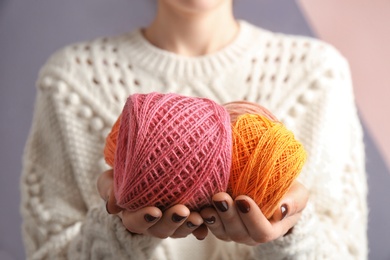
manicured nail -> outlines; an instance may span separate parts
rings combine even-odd
[[[216,220],[217,219],[213,216],[209,218],[204,218],[204,222],[207,224],[214,224]]]
[[[228,209],[229,208],[228,205],[227,201],[223,200],[224,201],[213,201],[214,204],[218,210],[222,212],[226,212]]]
[[[197,226],[198,225],[193,224],[192,222],[188,221],[186,224],[188,228],[192,228],[191,229]]]
[[[150,223],[155,221],[159,218],[154,216],[153,216],[149,214],[145,214],[144,217],[145,221]]]
[[[281,211],[282,218],[280,219],[282,220],[286,217],[288,212],[288,208],[286,204],[283,204],[280,209]]]
[[[186,218],[185,216],[181,216],[175,213],[173,213],[172,217],[172,221],[176,223],[180,222]]]
[[[250,204],[245,200],[236,200],[236,204],[239,210],[243,213],[248,213],[250,210]]]

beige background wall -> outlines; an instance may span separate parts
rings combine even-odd
[[[299,0],[302,9],[316,35],[337,47],[349,60],[351,67],[357,101],[362,116],[370,133],[386,161],[388,166],[390,166],[390,55],[390,1],[381,0]]]

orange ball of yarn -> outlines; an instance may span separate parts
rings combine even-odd
[[[111,131],[106,138],[106,143],[104,149],[104,156],[106,163],[112,167],[114,167],[114,163],[116,148],[119,131],[120,123],[122,115],[121,113],[120,115],[114,124],[111,130]]]
[[[298,176],[306,160],[306,153],[302,144],[294,138],[294,134],[290,131],[271,114],[268,110],[261,106],[253,103],[245,102],[234,102],[223,105],[231,115],[233,148],[232,155],[232,164],[231,173],[229,181],[228,193],[234,198],[240,195],[248,195],[258,204],[264,215],[268,218],[272,217],[273,213],[278,205],[283,196],[287,193],[292,183]]]

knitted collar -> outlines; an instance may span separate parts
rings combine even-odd
[[[217,73],[225,71],[229,68],[248,55],[248,50],[252,47],[254,43],[258,43],[258,35],[260,31],[252,25],[244,21],[239,21],[240,28],[239,32],[235,39],[229,45],[214,53],[207,55],[196,57],[189,57],[181,56],[171,52],[156,47],[146,40],[142,34],[141,29],[136,30],[129,34],[119,49],[123,51],[120,55],[128,56],[131,63],[141,68],[154,74],[173,75],[176,77],[205,77],[214,75]],[[257,40],[252,40],[257,37]]]

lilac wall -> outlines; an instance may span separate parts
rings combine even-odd
[[[21,158],[24,144],[30,127],[35,93],[34,85],[38,71],[50,54],[59,48],[67,44],[108,34],[115,34],[127,31],[149,22],[154,9],[153,0],[142,1],[130,0],[113,0],[108,3],[106,0],[76,0],[58,1],[42,0],[38,1],[2,0],[0,4],[0,132],[1,143],[0,162],[2,169],[0,176],[0,260],[17,259],[24,259],[20,231],[21,220],[19,212],[19,180],[21,168]],[[271,29],[283,32],[312,35],[295,2],[290,0],[241,0],[235,2],[236,13],[238,17],[247,19],[253,23]],[[370,195],[372,217],[370,239],[372,245],[380,245],[388,236],[390,230],[383,229],[386,219],[390,219],[389,213],[383,210],[385,195],[390,193],[384,188],[387,181],[382,159],[368,135],[367,142],[369,159],[368,166],[370,171],[376,173],[369,181],[374,188]],[[388,247],[376,247],[371,259],[390,259]]]

